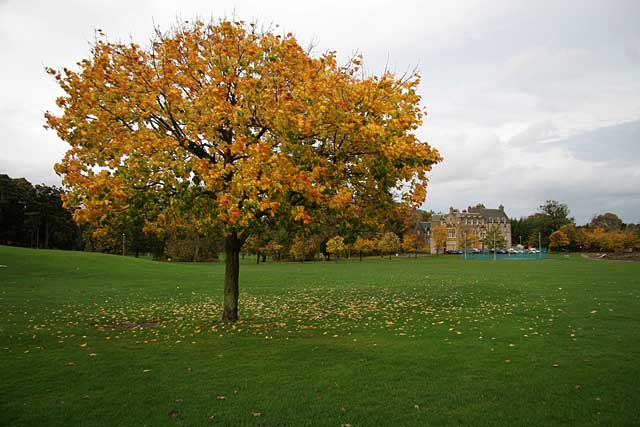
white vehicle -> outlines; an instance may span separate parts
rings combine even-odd
[[[521,253],[521,252],[514,248],[510,248],[507,250],[508,254],[516,254]]]
[[[538,249],[534,248],[529,248],[528,251],[528,253],[531,253],[536,254],[541,252]]]

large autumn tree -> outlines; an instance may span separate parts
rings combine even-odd
[[[315,57],[300,46],[292,34],[282,36],[258,29],[255,25],[223,20],[180,24],[168,32],[157,31],[148,46],[108,41],[102,34],[92,48],[90,57],[79,61],[75,69],[49,70],[64,92],[57,100],[60,112],[46,112],[47,125],[71,146],[56,168],[69,192],[64,203],[77,208],[76,219],[101,227],[111,223],[110,217],[129,210],[132,200],[145,199],[145,230],[159,232],[186,224],[200,232],[223,236],[226,258],[223,319],[231,322],[238,318],[239,253],[246,239],[279,220],[306,224],[331,218],[342,222],[351,219],[379,221],[380,214],[419,205],[426,197],[427,171],[441,159],[437,151],[414,136],[423,116],[416,90],[420,80],[417,73],[399,78],[388,72],[378,76],[365,76],[358,57],[340,66],[333,51]],[[399,204],[392,194],[402,195]]]

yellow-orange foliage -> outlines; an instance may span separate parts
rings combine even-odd
[[[564,232],[560,230],[557,230],[550,234],[549,241],[549,247],[554,248],[564,247],[570,245],[570,240]]]
[[[103,37],[93,46],[90,57],[79,62],[76,69],[48,70],[65,93],[56,100],[61,113],[46,112],[46,122],[71,147],[56,168],[68,190],[65,205],[81,208],[76,211],[77,220],[90,222],[100,229],[114,210],[125,210],[138,192],[148,194],[145,216],[145,229],[159,232],[185,217],[200,232],[218,231],[228,240],[227,250],[239,251],[239,246],[250,234],[259,232],[266,219],[286,218],[306,224],[331,211],[337,220],[357,216],[368,218],[385,210],[396,209],[390,192],[400,190],[404,207],[422,204],[426,195],[426,173],[441,159],[437,151],[414,136],[424,117],[416,90],[420,79],[416,74],[401,79],[388,72],[380,76],[363,77],[359,58],[340,66],[333,51],[315,58],[309,55],[291,34],[281,36],[258,30],[255,25],[224,20],[210,23],[197,22],[179,26],[169,33],[158,32],[148,48],[134,43],[114,43]]]
[[[329,254],[339,255],[346,250],[346,246],[344,242],[344,238],[338,235],[333,237],[327,241],[326,245],[326,249]]]
[[[403,251],[408,252],[416,252],[418,249],[418,241],[415,233],[407,233],[403,235],[402,242],[402,247]]]
[[[607,230],[601,227],[597,227],[594,229],[581,229],[581,244],[587,249],[599,251],[619,251],[628,248],[637,248],[640,239],[637,233],[632,230]]]
[[[362,236],[358,236],[352,246],[353,250],[359,253],[361,259],[363,254],[369,254],[373,252],[376,246],[376,242],[374,240],[363,238]]]
[[[432,237],[435,247],[437,254],[440,249],[444,251],[446,248],[446,243],[448,235],[447,227],[441,224],[433,225],[432,232]]]

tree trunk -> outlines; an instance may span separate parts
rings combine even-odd
[[[239,285],[239,256],[242,244],[235,232],[225,237],[225,274],[224,297],[223,315],[222,320],[228,322],[234,322],[238,320],[238,307]]]
[[[198,236],[196,239],[195,245],[195,249],[193,257],[193,262],[198,262],[199,257],[200,243],[200,239]]]
[[[47,249],[49,249],[49,234],[50,236],[49,227],[49,222],[48,217],[47,220],[45,222],[45,243],[44,247]]]
[[[260,262],[260,251],[257,251],[257,264],[261,263]]]

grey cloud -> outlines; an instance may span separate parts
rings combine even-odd
[[[634,43],[630,42],[626,44],[625,49],[625,53],[629,61],[633,64],[640,64],[640,40],[636,40]]]
[[[545,121],[543,122],[538,122],[531,125],[523,131],[510,138],[509,145],[515,147],[531,146],[532,145],[550,138],[554,137],[557,128],[552,121]]]
[[[640,168],[640,120],[637,120],[629,122],[600,128],[590,131],[581,133],[565,139],[554,142],[550,145],[564,148],[571,153],[571,155],[578,159],[593,162],[611,162],[617,165],[626,164],[632,164]]]

